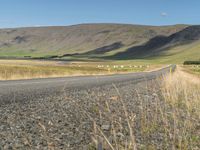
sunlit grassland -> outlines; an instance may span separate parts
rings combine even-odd
[[[57,77],[71,76],[88,75],[96,75],[113,74],[118,73],[137,72],[146,71],[157,68],[157,67],[161,67],[161,65],[156,66],[144,64],[140,65],[136,63],[129,62],[72,62],[54,61],[50,61],[28,60],[0,60],[0,80],[6,80],[25,79],[36,78]]]
[[[195,75],[200,75],[200,65],[186,65],[182,68],[184,68],[184,70],[190,73],[197,74]]]
[[[192,43],[180,45],[161,52],[160,55],[150,58],[148,58],[149,62],[164,63],[168,63],[181,64],[185,61],[194,60],[199,60],[200,58],[200,50],[199,52],[200,46],[200,41],[197,41]]]

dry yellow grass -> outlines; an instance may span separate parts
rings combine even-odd
[[[107,147],[107,149],[120,149],[124,150],[135,149],[166,149],[189,150],[187,149],[196,150],[200,148],[199,140],[200,141],[200,81],[200,77],[184,72],[179,66],[176,71],[173,73],[168,74],[162,78],[161,85],[161,89],[159,92],[153,87],[146,87],[147,91],[146,90],[147,95],[155,97],[153,99],[146,97],[138,91],[136,89],[137,96],[136,96],[139,106],[140,110],[135,114],[133,114],[125,107],[129,105],[120,95],[121,95],[117,88],[118,97],[113,97],[113,101],[117,102],[119,99],[118,110],[122,108],[121,115],[117,114],[115,111],[113,112],[110,110],[115,110],[111,104],[106,101],[105,109],[109,112],[104,111],[99,114],[101,114],[100,119],[105,120],[102,116],[106,115],[110,119],[112,129],[109,135],[104,134],[100,127],[94,121],[94,135],[93,139],[96,145],[95,147],[98,149],[100,143],[100,147]],[[126,129],[128,133],[124,137],[125,141],[120,141],[116,135],[118,129],[116,126],[116,121],[122,129]],[[127,121],[127,124],[115,118],[121,118],[121,117]],[[112,136],[114,140],[110,142],[108,136]],[[130,118],[135,118],[131,121]],[[99,106],[99,109],[103,106]]]
[[[195,110],[199,110],[200,106],[200,79],[198,76],[185,72],[182,68],[178,67],[175,73],[171,74],[164,78],[164,85],[163,90],[164,98],[169,102],[173,104],[184,103],[186,104],[188,110],[198,107],[199,108]],[[200,111],[199,114],[200,116]]]
[[[108,62],[91,62],[93,63],[85,62],[67,62],[69,63],[58,61],[48,61],[28,60],[0,60],[0,80],[7,80],[26,79],[37,78],[58,77],[72,76],[89,75],[96,75],[113,74],[117,73],[134,72],[143,71],[155,68],[156,67],[151,66],[137,65],[138,66],[130,65],[126,65],[120,64],[116,65]]]
[[[199,145],[200,137],[200,130],[199,126],[200,122],[200,78],[192,74],[185,72],[184,72],[182,68],[178,67],[175,73],[171,74],[164,78],[163,87],[162,92],[164,97],[165,103],[169,105],[167,106],[172,111],[168,112],[164,111],[166,110],[161,110],[162,117],[163,121],[166,125],[167,126],[163,126],[171,139],[172,143],[174,149],[198,149]]]
[[[94,127],[93,132],[88,128],[86,128],[87,132],[91,134],[91,143],[89,146],[90,149],[113,149],[121,150],[144,149],[156,149],[189,150],[187,149],[196,150],[200,149],[200,78],[197,76],[184,71],[179,66],[175,72],[167,75],[157,82],[154,81],[145,83],[137,84],[142,87],[129,86],[125,88],[118,87],[119,89],[114,85],[109,89],[108,93],[103,93],[98,89],[89,90],[83,99],[89,98],[94,99],[94,103],[79,103],[83,100],[76,97],[74,98],[67,97],[64,101],[53,101],[50,108],[57,107],[66,117],[67,115],[66,107],[63,104],[68,104],[71,100],[73,110],[80,110],[81,114],[78,113],[78,119],[83,118],[81,119],[87,118],[84,122],[90,119],[91,127]],[[49,147],[52,146],[48,131],[43,123],[39,121],[38,126],[44,132],[40,132],[47,141]],[[19,106],[17,115],[21,114],[21,109]],[[46,102],[42,108],[48,106]],[[126,91],[130,91],[125,94],[122,93]],[[19,118],[14,117],[18,122]],[[109,93],[113,93],[107,97]]]
[[[105,70],[87,66],[81,66],[83,67],[76,66],[72,66],[46,65],[41,65],[37,66],[33,65],[2,65],[1,63],[0,68],[0,80],[8,80],[25,79],[38,78],[57,77],[71,76],[78,75],[88,75],[105,73],[107,71]]]

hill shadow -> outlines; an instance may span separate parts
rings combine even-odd
[[[104,54],[108,52],[110,52],[114,50],[116,50],[124,46],[122,43],[123,42],[115,42],[115,43],[105,46],[92,50],[85,53],[82,53],[82,55],[93,55]]]
[[[136,46],[134,46],[126,50],[127,51],[117,53],[111,56],[104,57],[104,59],[120,60],[129,59],[141,59],[149,57],[161,56],[163,51],[167,51],[169,49],[179,45],[183,45],[191,43],[200,39],[200,26],[191,26],[169,36],[157,36],[149,40],[149,41],[142,45]]]
[[[65,54],[61,56],[60,57],[60,58],[68,56],[75,56],[80,57],[87,56],[92,58],[91,54],[92,55],[98,55],[105,54],[105,53],[113,51],[123,47],[124,46],[121,41],[120,42],[116,42],[112,44],[105,46],[92,50],[89,51],[84,53],[77,53],[69,54]]]

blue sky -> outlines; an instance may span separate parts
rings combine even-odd
[[[0,0],[0,28],[16,27],[33,26],[52,26],[69,25],[85,23],[122,23],[133,24],[156,25],[185,24],[200,24],[200,0]]]

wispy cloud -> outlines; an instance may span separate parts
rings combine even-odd
[[[1,20],[0,18],[0,23],[13,23],[13,22],[9,20],[5,20],[3,19]]]
[[[43,27],[50,26],[54,26],[49,24],[47,25],[41,25],[37,24],[39,25],[30,25],[28,26],[37,27]]]
[[[162,12],[161,15],[163,17],[167,17],[169,15],[165,12]]]
[[[41,27],[46,25],[41,25],[37,24],[39,25],[29,25],[35,27]]]

